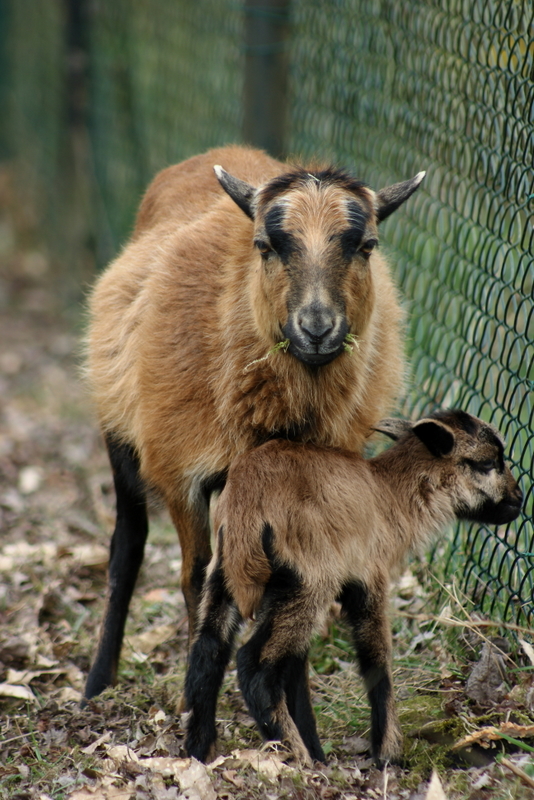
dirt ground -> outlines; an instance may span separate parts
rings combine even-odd
[[[106,456],[79,373],[81,316],[77,309],[65,311],[58,300],[60,281],[41,247],[21,236],[15,215],[5,206],[0,218],[0,798],[54,800],[244,798],[350,799],[361,798],[468,798],[472,800],[534,797],[534,650],[526,645],[488,638],[497,631],[458,610],[452,601],[438,617],[429,613],[426,594],[412,573],[406,573],[396,595],[395,676],[401,719],[407,740],[404,765],[375,769],[367,753],[368,708],[343,635],[334,624],[314,645],[312,682],[320,732],[330,763],[314,771],[294,767],[279,747],[263,745],[240,698],[233,668],[224,683],[219,712],[219,757],[208,768],[185,757],[182,719],[175,711],[185,670],[186,620],[179,584],[181,552],[166,513],[154,506],[145,562],[132,605],[118,686],[80,709],[79,701],[96,641],[105,598],[109,538],[113,523],[114,496]],[[433,767],[439,775],[428,788]],[[467,735],[465,747],[453,747]]]

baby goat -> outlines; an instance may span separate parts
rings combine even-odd
[[[264,739],[285,741],[299,760],[309,764],[311,759],[324,761],[308,690],[307,659],[311,636],[331,602],[338,599],[352,631],[357,656],[371,706],[371,739],[373,756],[379,764],[402,754],[402,738],[394,703],[391,666],[391,637],[386,605],[390,575],[408,553],[456,518],[492,524],[508,523],[521,513],[522,493],[504,460],[503,441],[496,428],[462,411],[442,411],[413,423],[398,419],[385,419],[375,427],[398,443],[368,461],[352,452],[275,439],[235,459],[214,515],[219,539],[209,568],[202,601],[198,630],[191,653],[184,692],[189,713],[186,744],[189,754],[201,760],[209,759],[216,739],[215,714],[217,696],[239,624],[248,617],[255,619],[252,635],[237,653],[238,678],[243,695]]]

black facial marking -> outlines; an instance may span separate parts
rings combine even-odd
[[[363,182],[355,179],[344,170],[331,166],[323,169],[315,169],[307,170],[303,168],[297,168],[275,178],[267,183],[261,191],[261,202],[267,203],[289,190],[303,186],[311,181],[321,184],[334,185],[358,195],[365,196],[361,189],[366,189],[367,185]]]
[[[287,263],[288,259],[297,251],[297,246],[294,238],[291,234],[284,230],[282,223],[285,215],[284,209],[279,205],[274,205],[267,213],[265,217],[265,229],[270,241],[271,245],[283,263]]]
[[[466,458],[463,463],[467,464],[472,470],[481,474],[488,474],[494,469],[499,469],[499,462],[495,459],[486,459],[482,461],[478,461]]]
[[[496,461],[497,461],[499,470],[502,472],[504,468],[504,449],[502,441],[499,438],[490,428],[483,428],[480,434],[480,438],[483,439],[492,445],[497,449]]]
[[[521,511],[522,505],[522,495],[520,489],[516,494],[506,498],[497,503],[488,497],[482,505],[475,509],[472,509],[466,506],[458,508],[456,512],[458,518],[469,521],[485,524],[497,525],[509,523],[518,517]]]
[[[356,194],[361,194],[361,189],[367,188],[365,183],[355,179],[349,174],[343,170],[335,167],[328,167],[321,170],[312,171],[308,174],[313,176],[317,180],[322,183],[339,185],[339,187]]]
[[[344,258],[348,260],[354,257],[361,245],[369,215],[363,209],[356,201],[349,201],[347,205],[347,214],[350,227],[343,232],[339,237],[343,255]]]
[[[355,201],[350,200],[347,204],[347,215],[351,228],[360,232],[360,236],[362,236],[365,228],[365,226],[369,219],[369,214],[360,204]]]
[[[284,193],[297,186],[302,184],[302,178],[305,173],[303,170],[295,170],[279,176],[278,176],[265,185],[261,191],[261,198],[263,202],[267,203]]]

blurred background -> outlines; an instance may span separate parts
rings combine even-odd
[[[216,145],[241,141],[264,148],[277,157],[316,157],[345,166],[376,189],[427,169],[424,185],[404,207],[383,224],[382,237],[406,301],[412,376],[402,412],[417,416],[439,405],[459,406],[499,425],[507,439],[511,460],[525,492],[525,513],[515,524],[495,530],[482,526],[460,527],[432,555],[433,566],[445,579],[452,574],[480,610],[503,620],[532,623],[534,579],[532,464],[533,459],[534,319],[533,284],[534,6],[526,0],[160,0],[0,0],[0,254],[24,253],[6,260],[0,295],[0,310],[8,312],[14,283],[34,280],[53,291],[59,311],[75,329],[80,325],[82,297],[95,274],[116,254],[130,232],[141,194],[157,170]]]

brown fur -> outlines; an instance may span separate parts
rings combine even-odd
[[[143,199],[130,243],[97,282],[89,301],[90,319],[87,343],[87,372],[102,430],[116,441],[130,445],[138,457],[142,479],[164,497],[179,534],[183,555],[182,586],[193,621],[199,593],[192,583],[194,564],[206,564],[210,557],[209,534],[201,487],[215,475],[224,473],[233,459],[280,431],[302,440],[360,451],[374,423],[390,408],[403,378],[402,314],[386,260],[375,250],[366,258],[358,251],[347,269],[337,238],[347,224],[347,200],[358,202],[366,219],[364,237],[376,237],[376,225],[413,191],[421,177],[398,199],[398,186],[377,193],[349,179],[319,182],[301,169],[296,185],[274,194],[287,211],[283,226],[291,231],[298,246],[291,281],[280,258],[260,255],[252,240],[263,234],[266,216],[273,203],[273,191],[257,192],[254,198],[254,223],[221,188],[212,168],[217,164],[258,188],[287,171],[287,167],[258,151],[234,146],[211,151],[165,170],[156,177]],[[282,330],[287,321],[290,286],[299,281],[300,302],[325,296],[330,303],[345,309],[348,330],[359,339],[356,348],[315,369],[287,352],[263,357],[284,337]]]
[[[483,484],[484,491],[496,498],[509,495],[517,484],[508,469],[480,478],[462,461],[467,458],[480,461],[495,456],[496,443],[483,437],[491,427],[479,421],[476,438],[457,425],[452,413],[447,423],[455,435],[455,449],[449,457],[436,459],[415,435],[409,435],[398,445],[367,461],[356,453],[277,440],[236,459],[230,470],[226,487],[217,504],[215,526],[225,528],[224,551],[233,554],[225,563],[228,586],[244,618],[253,616],[270,573],[269,563],[262,549],[261,534],[265,522],[271,524],[276,533],[277,554],[284,563],[290,563],[310,586],[328,585],[327,594],[335,595],[344,581],[353,578],[368,582],[375,571],[388,576],[409,551],[427,542],[430,536],[455,519],[462,504],[475,511],[483,499],[476,482]]]
[[[376,427],[399,442],[369,461],[349,451],[275,439],[234,460],[215,512],[215,526],[221,533],[210,569],[223,569],[227,591],[243,617],[265,618],[264,593],[273,573],[282,568],[298,588],[289,590],[287,607],[275,611],[258,663],[275,664],[292,655],[300,657],[307,652],[311,635],[332,601],[340,598],[355,633],[357,648],[368,691],[373,692],[373,671],[391,684],[391,637],[386,614],[389,577],[402,563],[409,550],[419,547],[457,517],[496,524],[513,520],[521,510],[522,494],[503,458],[503,442],[495,428],[463,412],[442,412],[414,424],[399,420],[385,420]],[[384,691],[385,722],[377,742],[375,755],[380,762],[400,755],[401,739],[392,692]],[[266,550],[263,536],[267,525],[273,531],[272,554]],[[207,589],[200,623],[211,600]],[[292,727],[284,738],[294,741]],[[349,599],[356,586],[358,601]]]
[[[287,278],[278,269],[271,295],[252,244],[253,224],[221,190],[211,167],[220,161],[244,178],[260,183],[282,172],[283,166],[262,154],[236,147],[203,155],[165,171],[154,180],[140,209],[133,241],[98,281],[90,301],[91,322],[88,339],[88,373],[102,426],[135,446],[140,455],[142,476],[171,500],[188,494],[191,477],[221,471],[240,452],[244,452],[272,432],[302,425],[311,427],[306,439],[360,450],[372,426],[390,405],[402,381],[401,312],[387,266],[379,253],[373,253],[363,303],[355,284],[348,293],[354,307],[348,310],[361,345],[315,373],[299,361],[280,354],[246,369],[280,340],[280,327],[288,313],[282,303]],[[326,199],[311,195],[311,208],[301,208],[307,199],[305,192],[294,213],[303,217],[302,236],[313,236],[315,224],[331,210],[328,200],[340,190],[329,189]],[[316,237],[325,238],[317,224]],[[342,221],[333,219],[332,230]]]

